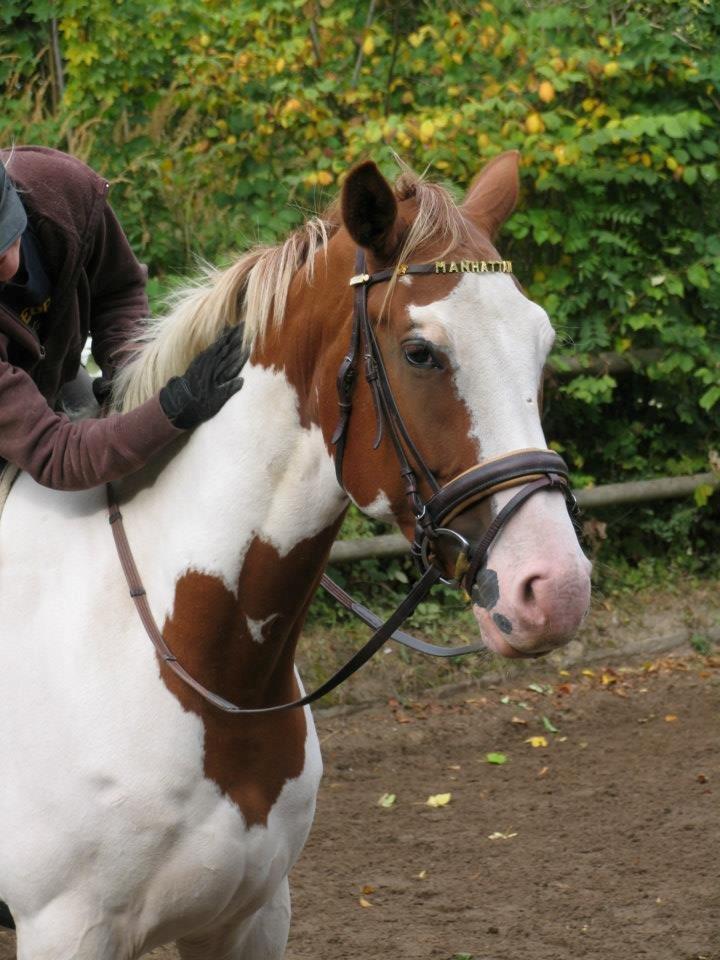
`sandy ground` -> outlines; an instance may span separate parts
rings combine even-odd
[[[516,960],[523,956],[538,960],[720,960],[720,912],[718,802],[720,798],[720,658],[689,654],[653,661],[561,671],[539,667],[535,678],[465,691],[448,700],[395,702],[347,716],[318,717],[326,768],[313,835],[292,877],[294,915],[286,960]],[[0,960],[15,957],[13,934],[0,933]],[[151,953],[152,960],[170,960],[178,955],[171,946]],[[437,794],[451,794],[447,805],[432,808],[425,801]],[[506,756],[504,764],[488,763],[488,752]],[[391,806],[377,804],[386,793],[396,796]]]

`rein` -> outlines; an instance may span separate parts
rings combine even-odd
[[[380,349],[368,314],[368,289],[375,284],[390,280],[393,275],[468,272],[511,272],[510,261],[467,261],[401,265],[371,274],[365,273],[365,254],[359,249],[356,259],[356,274],[349,280],[355,295],[350,345],[337,374],[337,388],[340,417],[331,441],[334,446],[336,475],[341,488],[344,455],[361,350],[366,381],[371,388],[376,418],[376,431],[373,448],[377,449],[387,428],[417,525],[411,551],[422,575],[386,622],[354,599],[324,573],[320,583],[339,603],[376,631],[368,641],[331,677],[311,693],[288,703],[259,708],[242,708],[208,690],[184,669],[167,645],[154,618],[129,545],[112,484],[107,485],[109,521],[127,584],[141,621],[162,662],[210,704],[233,715],[259,715],[303,707],[329,693],[360,668],[390,639],[422,653],[446,658],[483,650],[482,642],[458,647],[443,647],[420,640],[399,629],[438,581],[463,588],[468,595],[489,549],[500,530],[529,497],[545,488],[562,491],[572,515],[577,504],[569,488],[568,469],[562,458],[553,451],[538,449],[516,451],[477,465],[442,486],[423,459],[406,428],[392,392]],[[493,519],[477,544],[472,545],[448,524],[472,505],[514,486],[523,486]],[[452,577],[443,576],[436,550],[443,541],[449,541],[456,552]],[[433,493],[426,501],[420,493],[418,474]]]

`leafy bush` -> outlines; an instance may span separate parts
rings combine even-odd
[[[215,260],[252,241],[280,237],[333,194],[349,165],[370,154],[393,176],[393,150],[415,166],[464,187],[485,160],[510,147],[522,150],[523,202],[507,226],[503,246],[532,297],[546,306],[560,332],[559,351],[577,354],[659,348],[659,360],[629,377],[579,376],[548,391],[547,431],[570,462],[578,484],[706,470],[710,448],[717,447],[720,389],[717,305],[720,301],[718,84],[720,7],[705,0],[652,0],[575,5],[553,0],[493,0],[421,3],[410,0],[381,0],[361,6],[350,0],[222,0],[125,1],[8,0],[1,13],[0,74],[6,108],[0,121],[0,139],[49,143],[77,152],[114,180],[113,201],[138,251],[156,272],[185,270],[196,253]],[[700,535],[707,545],[720,531],[710,518],[710,507],[664,506],[614,514],[614,548],[637,560],[653,548],[683,556]],[[57,20],[65,86],[62,98],[50,40],[53,13]]]

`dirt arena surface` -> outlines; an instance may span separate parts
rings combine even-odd
[[[514,960],[525,957],[535,960],[720,960],[720,830],[720,657],[689,654],[646,663],[552,672],[539,667],[534,679],[464,692],[449,700],[396,703],[350,715],[318,718],[326,771],[311,839],[292,877],[294,915],[286,960]],[[14,958],[14,938],[0,933],[0,960]],[[176,958],[172,947],[152,951],[152,960]],[[451,794],[446,806],[427,806],[429,796]],[[487,753],[504,754],[505,763],[488,763]]]

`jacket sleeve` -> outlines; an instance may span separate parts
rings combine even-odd
[[[111,378],[114,369],[123,364],[134,350],[131,340],[139,331],[143,320],[150,314],[146,291],[147,270],[137,260],[113,211],[108,203],[104,201],[103,214],[98,223],[86,267],[90,290],[90,329],[93,356],[107,378]]]
[[[163,413],[157,395],[129,413],[105,418],[70,421],[67,417],[52,410],[28,374],[5,361],[0,361],[0,456],[25,470],[40,484],[59,490],[77,490],[91,488],[133,472],[141,467],[156,453],[174,438],[182,434]]]

